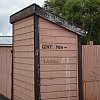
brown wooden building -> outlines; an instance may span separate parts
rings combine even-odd
[[[13,100],[82,100],[82,79],[81,54],[81,50],[80,39],[84,32],[84,30],[69,22],[45,10],[39,6],[35,4],[34,4],[16,13],[10,17],[10,21],[13,25],[14,40],[13,51]]]

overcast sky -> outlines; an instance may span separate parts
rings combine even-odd
[[[0,35],[12,35],[11,23],[10,25],[9,20],[9,16],[18,11],[21,10],[21,9],[26,7],[34,3],[36,3],[41,6],[44,4],[42,3],[46,0],[2,0],[0,4]]]

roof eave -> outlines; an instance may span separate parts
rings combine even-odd
[[[16,13],[11,16],[10,17],[10,23],[12,23],[12,24],[18,21],[24,19],[22,18],[26,18],[33,15],[34,14],[35,14],[41,17],[54,23],[60,26],[73,32],[78,34],[79,35],[84,36],[85,31],[77,26],[69,22],[64,19],[57,16],[42,8],[36,4],[33,4],[29,6]]]

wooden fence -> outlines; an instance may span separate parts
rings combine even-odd
[[[83,86],[84,100],[100,100],[99,97],[100,99],[100,45],[83,45],[82,48],[82,58],[83,74]],[[1,94],[9,98],[10,100],[11,96],[11,74],[12,60],[11,47],[0,47],[0,94]]]
[[[100,45],[83,45],[82,48],[82,57],[83,73],[83,88],[84,96],[84,100],[100,100]]]
[[[12,69],[11,71],[12,67],[12,56],[11,51],[12,47],[0,47],[0,94],[1,94],[9,98],[10,100],[11,98],[11,75]]]

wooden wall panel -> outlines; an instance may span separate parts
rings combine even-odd
[[[33,25],[33,21],[31,20],[34,18],[31,17],[27,17],[29,18],[23,19],[22,20],[15,23],[14,31],[15,30],[20,29],[24,27],[26,27],[32,25]]]
[[[78,90],[77,85],[77,61],[77,35],[69,31],[54,24],[44,19],[40,18],[39,20],[40,42],[40,69],[41,87],[41,99],[44,100],[68,100],[77,100],[78,98],[78,93],[77,95]]]
[[[54,57],[58,57],[67,58],[68,57],[69,60],[71,57],[77,57],[77,55],[76,51],[50,51],[50,49],[48,53],[48,51],[45,51],[41,50],[40,53],[40,57],[52,57],[50,58]],[[66,55],[65,56],[65,54],[66,54]],[[67,54],[67,57],[66,56]]]
[[[24,51],[24,52],[19,51],[15,51],[14,55],[15,57],[26,58],[34,58],[34,55],[32,51],[28,52]]]
[[[83,86],[84,90],[84,100],[99,100],[100,96],[100,46],[98,45],[83,45],[82,48],[82,55],[83,59],[82,57],[83,72],[83,84],[84,88]]]
[[[70,97],[71,100],[77,100],[77,97],[75,95],[74,97]],[[65,100],[69,98],[62,98],[60,99],[59,100]],[[52,100],[57,100],[59,99],[57,98],[53,98],[55,99],[51,99]],[[46,99],[47,100],[49,100],[51,100],[50,99]]]
[[[49,79],[41,79],[41,86],[44,85],[42,86],[55,85],[64,85],[69,84],[68,82],[67,84],[67,79],[70,81],[70,84],[77,84],[77,78],[67,78],[68,79],[65,78],[53,78]]]
[[[19,86],[22,87],[23,87],[31,91],[34,91],[33,84],[29,84],[22,81],[16,80],[14,80],[14,84]]]
[[[67,73],[69,73],[71,75],[67,77],[66,76],[66,71],[52,71],[50,72],[41,72],[41,78],[45,79],[54,78],[64,78],[77,77],[76,75],[77,75],[76,71],[67,71]]]
[[[29,32],[29,33],[24,34],[26,33],[22,34],[18,35],[20,34],[16,35],[15,36],[15,40],[19,40],[24,39],[24,40],[28,38],[30,39],[30,38],[34,37],[34,36],[33,32]]]
[[[65,36],[65,37],[72,37],[73,38],[76,37],[75,34],[73,34],[71,31],[68,31],[68,30],[64,29],[61,28],[61,29],[51,29],[49,33],[48,29],[45,28],[41,28],[40,31],[42,32],[40,34],[41,34],[41,36],[57,36],[57,37],[60,37],[61,36],[62,37],[62,36]],[[41,25],[43,24],[40,21]],[[66,31],[67,31],[67,34],[66,34]],[[61,33],[59,31],[61,31]],[[51,34],[51,33],[53,33]],[[55,33],[57,33],[55,34]],[[44,21],[45,22],[45,21]],[[52,23],[51,24],[52,24]],[[40,26],[41,27],[41,26]],[[61,33],[62,33],[62,34]]]
[[[60,64],[56,64],[52,65],[51,63],[51,65],[45,64],[46,65],[42,64],[41,65],[41,69],[40,67],[42,73],[43,72],[49,71],[47,72],[52,71],[65,71],[66,67],[65,64],[61,64],[60,66]],[[68,70],[71,71],[76,71],[77,70],[76,65],[77,64],[67,64],[70,66]]]
[[[33,25],[30,25],[22,28],[20,28],[16,30],[14,30],[15,32],[15,36],[18,35],[22,34],[29,33],[33,32],[34,28]],[[31,20],[32,20],[32,19],[31,18]],[[16,26],[15,25],[15,27],[16,27]]]
[[[14,41],[14,45],[15,44],[14,46],[24,46],[30,45],[34,45],[34,43],[33,38],[29,39],[30,38],[26,39],[23,39]]]
[[[48,36],[40,36],[40,42],[43,43],[63,43],[61,44],[66,43],[71,44],[75,44],[76,40],[76,38],[68,37],[62,36],[64,37],[59,36],[59,37],[54,36],[50,36],[46,35]],[[51,34],[52,34],[52,33],[51,32]]]
[[[17,63],[15,63],[15,68],[17,69],[29,71],[34,71],[33,66],[34,65],[29,64]]]
[[[67,63],[68,64],[76,64],[77,63],[77,59],[74,57],[70,58],[68,62],[67,61],[68,58],[62,57],[64,58],[60,57],[55,58],[57,57],[54,58],[52,55],[52,58],[48,58],[44,57],[46,58],[41,58],[40,61],[41,61],[41,65],[45,65],[43,64],[48,65],[52,65],[52,62],[54,66],[55,65],[59,64],[57,65],[61,64],[62,65]],[[64,53],[66,54],[68,53]],[[41,51],[41,53],[42,53],[42,52]],[[67,56],[68,56],[69,55],[67,55]],[[46,60],[45,61],[45,59],[46,59]]]
[[[14,82],[13,86],[14,90],[14,100],[34,100],[34,20],[33,16],[31,17],[29,17],[15,23],[14,24],[14,52],[14,57],[13,55],[14,61],[14,73],[13,71],[14,77]]]
[[[41,92],[48,92],[61,91],[66,91],[66,88],[64,88],[68,85],[56,85],[52,86],[53,85],[49,86],[46,86],[48,87],[42,86],[41,87]],[[69,91],[70,90],[76,90],[77,88],[76,84],[71,84],[70,87]]]
[[[41,96],[43,100],[46,99],[51,99],[58,98],[60,100],[62,99],[60,99],[61,97],[64,98],[68,98],[70,96],[71,97],[73,97],[77,95],[76,91],[62,91],[58,92],[54,92],[44,93],[43,92]],[[65,96],[68,95],[69,95],[69,96]],[[72,98],[72,100],[73,100],[73,99]]]
[[[33,78],[31,77],[23,76],[25,75],[14,74],[14,80],[18,80],[29,84],[34,84]]]
[[[11,84],[12,86],[11,81],[12,65],[12,52],[11,54],[12,47],[0,47],[0,94],[1,94],[9,98],[10,100],[11,98]]]
[[[14,91],[14,100],[20,100],[18,99],[25,100],[34,100],[34,97],[30,97],[30,96],[23,93],[19,91],[15,90]],[[20,97],[19,98],[19,96],[20,96]],[[15,98],[16,97],[18,98]]]

